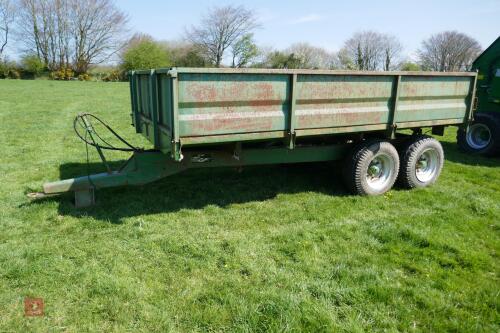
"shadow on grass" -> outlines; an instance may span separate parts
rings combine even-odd
[[[121,223],[123,218],[147,214],[174,212],[184,209],[198,209],[211,205],[223,207],[233,204],[272,199],[282,193],[288,193],[313,192],[339,196],[348,195],[341,181],[339,163],[306,163],[302,164],[245,167],[241,172],[233,168],[221,168],[191,169],[143,186],[133,186],[96,190],[96,205],[85,209],[76,209],[72,203],[72,193],[47,198],[43,201],[55,201],[59,203],[59,214],[78,217],[87,216],[113,223]],[[66,179],[86,175],[87,170],[91,173],[103,172],[103,166],[99,163],[89,164],[69,163],[60,166],[60,179]],[[117,162],[112,164],[116,169],[122,162]]]
[[[233,168],[193,169],[167,177],[156,182],[145,185],[103,189],[96,191],[96,206],[84,209],[77,209],[72,205],[73,193],[51,197],[42,201],[55,201],[59,203],[59,214],[77,217],[91,216],[96,219],[119,224],[123,218],[147,214],[174,212],[184,209],[198,209],[211,205],[223,207],[233,204],[269,200],[282,193],[290,193],[313,192],[339,196],[343,196],[348,194],[343,185],[340,171],[341,163],[305,163],[303,164],[258,166],[247,167],[240,172]],[[455,143],[443,142],[446,160],[467,165],[494,167],[498,167],[500,163],[499,158],[489,158],[466,154],[459,151]],[[105,171],[102,163],[68,163],[60,166],[60,179],[67,179]],[[111,162],[112,169],[117,169],[124,161]]]
[[[445,159],[449,161],[466,165],[476,166],[495,167],[500,166],[500,157],[486,157],[478,155],[464,153],[459,149],[457,144],[453,142],[441,142],[445,153]]]

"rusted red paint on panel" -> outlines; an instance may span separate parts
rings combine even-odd
[[[383,123],[387,121],[387,112],[357,112],[353,109],[348,112],[324,114],[313,114],[305,116],[299,115],[297,117],[297,129],[320,128],[327,127],[352,126],[378,124]]]
[[[188,93],[194,97],[192,98],[196,101],[205,102],[216,101],[217,99],[217,91],[215,86],[212,86],[204,84],[202,85],[198,83],[191,83],[189,86]]]
[[[276,90],[271,82],[266,82],[266,77],[262,76],[259,82],[256,77],[255,81],[246,81],[245,79],[237,80],[217,81],[217,75],[210,80],[205,80],[197,82],[192,80],[186,81],[180,81],[181,86],[180,93],[180,102],[186,102],[227,101],[245,101],[252,102],[256,100],[277,100],[284,99],[284,90]]]
[[[210,76],[209,80],[205,79],[198,82],[191,80],[185,82],[181,81],[180,106],[179,112],[180,116],[180,131],[186,136],[209,135],[220,134],[283,130],[285,125],[283,109],[283,105],[287,103],[286,81],[276,82],[266,80],[266,76],[259,75],[244,81],[245,77],[238,76],[227,79],[216,76]],[[209,91],[208,97],[204,91]]]
[[[330,127],[378,124],[387,122],[389,110],[389,104],[392,93],[394,77],[371,77],[359,75],[357,76],[319,77],[309,77],[299,82],[299,93],[297,103],[297,129],[306,129]],[[374,110],[366,110],[370,107]]]
[[[233,133],[254,132],[269,131],[273,130],[273,123],[272,119],[266,118],[258,118],[228,119],[221,117],[208,121],[194,121],[190,122],[191,130],[192,132],[207,133],[222,133],[229,132]]]
[[[263,82],[256,85],[255,90],[256,90],[255,95],[255,99],[250,101],[249,105],[254,107],[258,107],[258,110],[263,111],[268,110],[272,110],[274,106],[261,102],[266,102],[274,100],[276,98],[273,85],[268,83]]]

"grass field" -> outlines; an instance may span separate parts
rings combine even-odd
[[[98,206],[87,210],[75,210],[68,195],[30,203],[25,193],[40,190],[42,182],[87,174],[85,147],[72,133],[72,119],[79,112],[92,112],[102,117],[137,146],[147,144],[130,126],[128,84],[122,83],[28,81],[0,80],[0,297],[0,332],[29,331],[117,331],[297,331],[362,332],[366,331],[453,332],[498,332],[500,328],[499,306],[500,194],[500,160],[468,156],[457,151],[454,138],[455,129],[449,128],[442,140],[447,158],[440,181],[432,188],[410,191],[395,189],[381,197],[360,197],[348,195],[342,186],[334,164],[313,164],[245,168],[241,174],[232,169],[192,170],[144,187],[101,190],[97,194]],[[26,296],[44,298],[45,316],[25,318],[23,302]],[[93,151],[91,171],[102,170]],[[112,154],[112,160],[126,159],[126,154]]]

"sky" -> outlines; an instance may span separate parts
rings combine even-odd
[[[409,60],[416,60],[416,52],[421,45],[422,40],[429,38],[433,34],[447,30],[456,30],[467,34],[479,41],[483,48],[488,47],[500,34],[500,0],[346,0],[256,0],[250,1],[232,0],[115,0],[116,5],[128,15],[130,33],[139,32],[148,34],[159,40],[179,40],[183,38],[186,28],[192,25],[196,25],[207,11],[215,6],[242,5],[255,11],[260,24],[254,35],[258,45],[267,49],[284,49],[296,42],[307,42],[312,45],[322,47],[330,51],[338,51],[346,40],[356,32],[368,30],[392,34],[399,38],[404,47],[403,56]],[[10,57],[18,58],[20,50],[18,45],[11,43],[6,52]]]
[[[412,59],[423,40],[435,33],[447,30],[456,30],[467,34],[479,41],[484,49],[500,35],[500,0],[419,0],[415,1],[399,0],[358,0],[354,1],[316,0],[266,0],[241,1],[213,0],[173,0],[119,0],[115,3],[130,16],[130,31],[146,33],[160,40],[179,40],[183,35],[186,27],[197,24],[205,13],[213,6],[242,5],[255,11],[261,24],[260,28],[255,31],[255,38],[258,45],[278,49],[283,49],[297,42],[307,42],[313,45],[323,47],[330,51],[338,51],[349,37],[356,32],[366,30],[374,30],[379,32],[392,34],[399,38],[405,48],[403,53]]]

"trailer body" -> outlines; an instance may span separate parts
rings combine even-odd
[[[173,68],[147,71],[134,71],[130,73],[130,83],[132,106],[132,120],[137,132],[148,138],[156,149],[171,155],[177,162],[182,159],[182,149],[193,145],[216,144],[262,140],[284,140],[291,150],[302,138],[357,133],[378,132],[388,137],[394,137],[395,130],[463,124],[470,120],[476,73],[327,71],[313,70],[221,69],[194,68]]]

